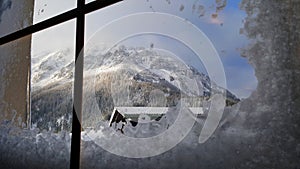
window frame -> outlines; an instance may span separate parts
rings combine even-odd
[[[86,14],[90,13],[97,10],[104,8],[122,1],[124,0],[98,0],[85,4],[85,0],[77,0],[77,7],[64,13],[51,18],[36,24],[24,28],[2,37],[0,37],[0,46],[19,39],[32,34],[54,26],[68,21],[72,19],[76,19],[76,33],[75,64],[74,89],[73,102],[72,133],[71,144],[70,167],[72,169],[80,169],[80,156],[81,126],[82,97],[83,75],[83,50],[84,46],[85,24],[85,18]],[[76,107],[77,113],[75,110],[75,103],[77,108]]]

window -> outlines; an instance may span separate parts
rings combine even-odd
[[[17,104],[22,102],[22,109],[30,110],[28,94],[31,94],[31,118],[12,109],[9,104],[1,103],[0,111],[11,112],[5,116],[18,125],[24,127],[29,124],[46,131],[36,134],[34,138],[24,131],[25,141],[16,139],[16,149],[28,144],[30,139],[35,141],[41,149],[37,148],[38,154],[26,160],[29,164],[33,158],[48,157],[32,166],[52,163],[52,167],[91,168],[103,167],[114,168],[128,167],[143,168],[159,164],[159,168],[171,168],[186,167],[195,168],[215,166],[242,166],[246,168],[250,166],[273,165],[261,159],[278,159],[278,157],[291,162],[290,166],[295,167],[299,163],[287,155],[285,142],[296,144],[297,138],[292,131],[285,132],[290,126],[282,121],[286,120],[292,124],[297,124],[291,116],[285,117],[283,107],[291,112],[293,101],[286,103],[281,99],[292,97],[299,98],[293,92],[298,93],[285,80],[296,80],[297,71],[289,70],[287,74],[283,69],[288,69],[279,62],[279,55],[286,56],[276,41],[278,30],[269,29],[264,23],[283,30],[288,38],[286,50],[294,51],[292,33],[285,17],[271,18],[266,7],[269,3],[259,1],[260,6],[250,0],[241,2],[244,11],[240,11],[238,2],[218,0],[212,2],[190,1],[177,1],[133,0],[124,2],[112,1],[79,1],[76,8],[71,0],[68,8],[59,10],[65,12],[56,16],[51,15],[24,26],[4,32],[0,40],[1,48],[15,48],[15,53],[2,53],[1,60],[11,54],[12,58],[4,62],[29,63],[29,56],[15,61],[20,55],[30,56],[31,53],[21,54],[30,48],[34,51],[31,55],[32,72],[25,68],[16,71],[24,73],[20,76],[0,77],[15,82],[18,78],[23,83],[31,77],[31,86],[26,86],[26,90],[18,89],[18,85],[8,85],[11,92],[5,95],[13,96],[13,91],[27,91],[31,89],[31,93],[23,93],[22,98],[6,98],[8,102]],[[284,6],[277,2],[277,8],[270,6],[271,12],[280,14],[290,8],[289,17],[297,16],[296,8]],[[42,156],[42,150],[52,143],[63,145],[60,150],[49,150],[49,155]],[[248,62],[255,66],[260,84],[259,90],[252,94],[258,83],[253,69]],[[50,5],[40,1],[40,13],[51,9]],[[4,10],[10,10],[8,1],[0,1]],[[41,53],[48,49],[57,50],[61,53]],[[264,152],[263,157],[255,157],[262,148]],[[276,93],[283,87],[288,94]],[[3,127],[2,131],[10,134],[10,129]],[[56,155],[61,161],[49,160]],[[51,71],[53,65],[57,66],[59,71]],[[28,46],[30,39],[32,34],[33,46]],[[43,108],[47,109],[48,113],[41,115]],[[285,63],[292,62],[287,55]],[[293,155],[299,152],[297,144]],[[239,57],[246,54],[249,60]],[[268,153],[272,147],[276,153]],[[47,68],[47,72],[42,71],[43,65]],[[72,144],[69,134],[72,129]],[[279,5],[282,12],[276,11]],[[16,136],[7,134],[10,139]],[[284,30],[281,25],[288,25]],[[219,114],[218,109],[225,109]],[[5,165],[16,168],[13,164]],[[208,162],[200,164],[199,160]],[[47,59],[41,60],[48,56],[52,59]],[[67,51],[68,46],[74,47]],[[277,143],[272,143],[273,138]],[[227,123],[231,120],[236,122]]]
[[[74,77],[75,33],[75,20],[71,20],[39,32],[32,35],[31,52],[31,128],[37,128],[41,130],[51,131],[56,133],[60,131],[71,131],[72,118],[73,88]]]
[[[1,26],[5,25],[5,29],[1,29],[1,49],[4,51],[10,51],[12,50],[16,52],[15,54],[9,53],[5,55],[7,56],[2,55],[7,62],[11,61],[12,64],[29,63],[23,66],[22,70],[17,69],[17,67],[2,67],[3,73],[4,69],[13,72],[23,72],[24,75],[20,74],[14,78],[13,73],[10,73],[10,77],[4,77],[6,82],[8,79],[12,79],[12,83],[16,83],[15,85],[7,83],[10,87],[4,88],[4,94],[9,95],[5,100],[9,102],[8,106],[1,106],[1,110],[7,113],[7,110],[11,104],[15,103],[14,108],[18,107],[19,104],[24,107],[14,110],[8,110],[16,113],[11,117],[8,118],[19,125],[25,127],[31,123],[29,118],[38,125],[34,120],[39,120],[26,116],[30,113],[30,108],[23,108],[29,105],[29,93],[24,93],[22,98],[11,98],[11,102],[8,97],[17,95],[13,93],[9,94],[9,91],[13,92],[13,90],[17,91],[20,84],[16,81],[21,78],[27,79],[19,81],[29,84],[30,74],[28,68],[30,64],[30,53],[24,55],[21,51],[26,51],[30,52],[30,38],[24,38],[19,40],[19,38],[30,35],[34,33],[72,19],[77,18],[76,55],[78,58],[79,52],[83,46],[84,38],[84,15],[92,11],[108,6],[119,1],[103,2],[105,1],[98,1],[85,5],[83,0],[78,0],[76,9],[71,10],[46,20],[42,16],[33,22],[39,22],[31,26],[30,22],[25,20],[32,18],[33,10],[33,1],[27,2],[29,3],[23,5],[27,7],[32,7],[29,9],[25,8],[23,13],[32,15],[30,16],[24,15],[25,19],[21,19],[20,16],[16,16],[15,20],[25,21],[20,26],[16,26],[13,30],[6,24],[2,24],[5,22],[16,24],[10,20],[6,20],[12,17],[5,16],[9,13],[4,11],[9,10],[17,10],[17,7],[24,6],[21,4],[16,5],[14,1],[6,0],[0,2],[0,14],[1,18],[6,18],[1,20],[2,22]],[[39,158],[39,155],[47,158],[51,156],[51,154],[58,157],[61,153],[61,159],[63,164],[58,164],[59,162],[55,161],[51,166],[61,167],[65,168],[67,164],[65,160],[69,155],[63,150],[59,150],[60,153],[50,150],[45,152],[49,155],[44,156],[39,152],[32,154],[28,161],[37,160],[36,162],[32,162],[32,166],[38,167],[50,164],[48,160]],[[80,124],[74,119],[72,130],[73,135],[72,138],[72,156],[70,164],[72,168],[79,168],[80,136]],[[47,141],[50,149],[51,149],[52,144],[65,144],[64,142],[46,140],[49,139],[53,139],[57,136],[50,134],[53,136],[46,136],[43,134],[38,134],[35,141],[37,146],[41,145],[47,146]],[[13,164],[9,161],[6,161],[3,166],[5,167],[14,168],[18,167],[18,164]],[[38,10],[39,14],[46,13],[48,3],[44,3],[42,8]],[[36,86],[32,86],[37,88],[39,80],[38,76],[44,76],[37,74],[32,75],[37,75],[31,79],[33,80],[37,80]],[[32,142],[23,142],[19,145],[29,148]],[[30,86],[24,84],[24,89],[21,91],[30,91]],[[37,111],[41,108],[36,104],[32,106],[38,106],[31,109]],[[21,153],[20,155],[8,160],[11,160],[19,158],[24,158]],[[15,141],[21,141],[9,135],[4,135],[8,138],[14,138]],[[23,112],[27,111],[19,116],[16,112]],[[40,149],[37,147],[37,151],[47,149],[46,147]],[[14,56],[11,59],[7,60],[8,56]],[[38,62],[38,58],[31,58],[35,61]],[[41,0],[35,4],[40,6]],[[37,71],[41,72],[33,67],[33,72]],[[18,150],[11,150],[10,152],[18,152]],[[77,68],[77,72],[81,72],[83,71]],[[33,92],[39,89],[33,88]],[[8,142],[4,141],[9,145],[13,145]],[[21,134],[20,139],[25,135]],[[16,57],[21,57],[21,59],[17,59]],[[74,91],[79,92],[79,98],[80,96],[80,91]],[[15,47],[19,47],[17,51]],[[25,63],[22,59],[26,59]],[[39,91],[39,95],[43,94]],[[17,96],[21,96],[20,92]],[[50,10],[50,15],[53,15]],[[14,12],[9,12],[13,15]],[[46,61],[44,66],[47,66]],[[33,96],[33,101],[36,101]],[[36,115],[32,114],[33,118]],[[11,30],[4,30],[8,28]],[[62,136],[65,137],[67,140],[67,136]],[[21,99],[23,101],[17,101]],[[37,100],[38,103],[41,100]],[[20,104],[24,102],[24,105]],[[6,103],[1,103],[2,105]],[[41,83],[48,82],[46,81]],[[16,40],[16,42],[12,41]],[[7,118],[5,114],[5,118]],[[51,114],[51,118],[53,118]],[[47,127],[51,127],[51,125]]]

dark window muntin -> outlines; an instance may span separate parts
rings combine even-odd
[[[99,0],[95,1],[85,4],[85,0],[77,0],[77,8],[74,9],[41,22],[25,28],[0,38],[0,45],[2,45],[32,34],[51,27],[75,18],[76,18],[76,38],[75,59],[75,63],[74,90],[73,112],[72,131],[71,149],[70,168],[73,169],[80,169],[80,150],[81,128],[81,123],[80,125],[81,118],[82,96],[83,70],[83,57],[79,56],[83,56],[84,38],[85,15],[96,10],[112,5],[119,2],[124,0]],[[74,103],[79,104],[79,109],[75,113]]]

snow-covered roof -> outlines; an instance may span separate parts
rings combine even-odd
[[[144,114],[149,114],[147,115],[156,114],[165,114],[168,110],[170,108],[166,107],[116,107],[114,108],[120,112],[120,113],[125,115]],[[195,114],[203,114],[203,108],[201,107],[189,107],[190,111],[194,113]]]

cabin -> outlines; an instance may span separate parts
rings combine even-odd
[[[138,122],[147,123],[155,120],[159,121],[162,116],[167,113],[167,111],[171,108],[169,107],[115,107],[111,115],[109,122],[109,127],[112,127],[114,123],[116,129],[116,125],[121,123],[121,132],[123,132],[123,129],[127,122],[130,122],[132,126],[136,126]],[[189,109],[192,113],[196,115],[200,115],[204,114],[203,112],[203,108],[201,107],[189,107]]]

